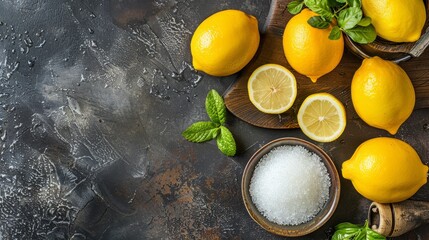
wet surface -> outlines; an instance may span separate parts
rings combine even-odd
[[[278,137],[291,136],[305,138],[299,130],[270,130],[253,127],[229,115],[227,124],[235,136],[238,146],[238,155],[232,158],[225,157],[217,149],[215,142],[200,144],[188,143],[180,133],[193,122],[207,119],[203,103],[208,90],[215,89],[222,93],[232,84],[236,76],[217,79],[192,70],[189,43],[193,31],[204,18],[217,11],[229,8],[240,9],[256,16],[262,28],[269,9],[269,0],[219,1],[152,0],[94,1],[1,0],[0,8],[0,239],[263,239],[278,239],[255,224],[247,214],[241,199],[240,185],[243,168],[252,154],[264,144]],[[368,127],[355,116],[350,116],[347,129],[341,138],[330,144],[317,144],[328,152],[339,169],[342,162],[350,157],[356,147],[366,139],[388,134]],[[341,221],[364,222],[370,202],[357,194],[349,182],[344,180],[340,204],[332,219],[320,230],[302,239],[326,239],[325,231]],[[417,110],[395,136],[410,143],[418,152],[425,163],[429,163],[429,110]],[[409,235],[410,239],[429,239],[429,233],[423,227]],[[429,188],[426,184],[413,198],[429,201]]]

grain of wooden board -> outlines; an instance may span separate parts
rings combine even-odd
[[[241,73],[237,80],[224,96],[226,105],[229,111],[237,117],[248,123],[259,127],[275,129],[299,128],[296,117],[300,106],[304,99],[311,94],[321,92],[327,92],[332,94],[336,97],[345,105],[348,118],[357,118],[351,101],[350,86],[354,72],[361,66],[362,59],[354,55],[347,49],[344,52],[341,62],[333,71],[319,79],[316,83],[312,83],[309,78],[294,71],[287,61],[283,52],[282,39],[283,31],[287,23],[292,16],[287,10],[287,5],[291,0],[274,0],[272,3],[271,12],[267,19],[267,23],[261,39],[260,47],[254,58]],[[293,72],[297,81],[298,94],[294,104],[287,112],[279,115],[273,115],[262,113],[253,106],[248,97],[247,84],[248,79],[253,71],[258,67],[267,63],[276,63],[284,66]],[[426,50],[420,57],[411,59],[405,62],[398,64],[407,72],[413,83],[416,94],[416,102],[415,109],[424,108],[429,108],[429,50]]]

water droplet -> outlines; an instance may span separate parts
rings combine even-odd
[[[28,60],[28,62],[27,63],[30,68],[34,67],[35,63],[35,61],[33,60]]]
[[[92,12],[89,16],[92,18],[96,18],[96,15],[93,13]]]
[[[145,83],[143,78],[139,78],[137,81],[137,86],[141,88],[144,87]]]
[[[24,42],[27,47],[32,47],[33,45],[33,40],[32,42],[31,38],[27,37],[28,38],[24,39]]]
[[[63,60],[64,62],[68,62],[69,60],[69,58],[64,58]]]
[[[46,40],[43,40],[41,43],[36,46],[35,47],[35,48],[39,48],[43,47],[43,46],[46,42]]]
[[[0,133],[1,133],[0,139],[2,139],[0,140],[4,142],[6,139],[7,135],[7,131],[2,129],[1,129]]]
[[[425,131],[429,131],[429,123],[425,123],[423,126],[423,130]]]
[[[0,21],[0,26],[3,26],[4,24],[4,22]]]
[[[29,48],[27,47],[23,48],[25,47],[20,47],[20,49],[21,53],[26,54],[29,52]]]
[[[74,98],[68,97],[67,98],[68,104],[70,109],[74,112],[80,115],[82,114],[79,103]]]
[[[90,28],[88,28],[88,32],[91,34],[95,33],[94,32],[94,30]]]
[[[91,40],[90,42],[90,46],[93,48],[97,48],[98,46],[97,42],[95,40]]]

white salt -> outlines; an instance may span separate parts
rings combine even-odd
[[[297,225],[311,220],[323,207],[329,197],[330,178],[326,168],[320,157],[301,146],[280,146],[273,149],[268,153],[264,155],[256,166],[250,184],[250,193],[252,200],[256,207],[268,220],[281,225]]]

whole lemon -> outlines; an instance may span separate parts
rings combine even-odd
[[[354,74],[351,85],[351,95],[354,108],[361,119],[371,126],[387,130],[391,135],[395,134],[401,125],[411,114],[413,110],[415,102],[415,95],[414,88],[409,77],[403,69],[393,62],[382,59],[378,57],[374,57],[363,60],[362,64]]]
[[[339,63],[342,57],[344,49],[344,41],[342,36],[337,40],[330,40],[328,37],[333,26],[332,25],[325,29],[319,29],[313,27],[307,23],[308,19],[318,15],[305,7],[301,12],[290,19],[285,28],[283,38],[283,47],[286,58],[289,64],[298,72],[310,78],[312,82],[316,82],[318,78],[332,71]]]
[[[216,13],[208,17],[198,26],[193,35],[191,41],[191,52],[193,60],[193,66],[196,70],[200,70],[208,74],[215,76],[225,76],[233,74],[241,70],[251,60],[258,49],[260,38],[258,27],[258,22],[255,17],[238,10],[225,10]]]
[[[373,24],[378,36],[390,41],[397,42],[413,42],[419,39],[426,20],[426,11],[424,1],[420,0],[362,0],[362,8],[365,15],[371,18]]]
[[[408,199],[417,192],[419,188],[427,182],[428,166],[423,164],[415,150],[408,144],[398,139],[385,137],[381,137],[368,140],[361,144],[356,150],[351,158],[342,164],[342,174],[344,178],[351,180],[354,187],[359,193],[368,199],[381,203],[390,203],[402,201]]]

